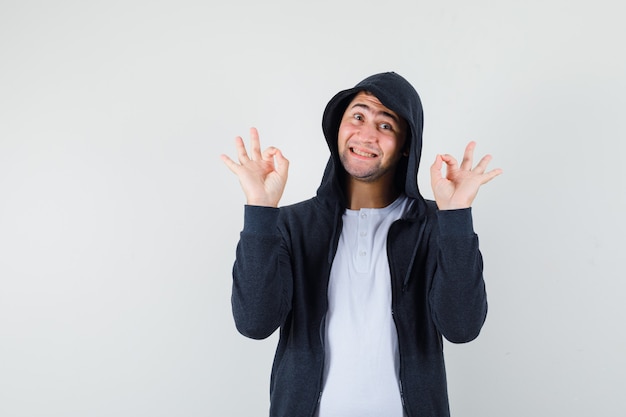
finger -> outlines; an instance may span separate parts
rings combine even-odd
[[[250,130],[250,151],[252,160],[260,160],[262,157],[258,132],[256,128],[252,127]]]
[[[474,141],[470,141],[466,147],[460,169],[468,171],[472,169],[473,159],[473,155],[476,144]]]
[[[263,153],[263,159],[267,161],[271,161],[274,165],[275,170],[278,172],[281,177],[286,174],[288,167],[289,162],[278,148],[271,146],[266,149]]]
[[[275,148],[275,158],[276,162],[275,164],[275,168],[279,175],[286,181],[288,176],[289,160],[285,158],[281,151]]]
[[[243,164],[244,163],[250,159],[248,155],[242,138],[238,136],[238,137],[235,138],[235,144],[238,158],[239,162]]]
[[[488,183],[490,181],[504,172],[501,168],[497,168],[482,175],[481,181],[481,185]]]
[[[446,165],[446,176],[448,176],[448,174],[452,173],[458,170],[459,168],[457,160],[452,156],[448,154],[445,154],[440,156],[442,160]]]
[[[220,157],[224,163],[231,171],[237,175],[238,170],[240,166],[240,165],[233,161],[231,158],[224,154],[223,153]]]
[[[479,174],[483,174],[486,170],[488,165],[492,158],[492,156],[488,154],[483,157],[476,166],[472,171]]]
[[[433,188],[437,182],[442,178],[442,173],[441,173],[443,162],[441,155],[437,155],[434,162],[431,166],[430,170],[431,178],[431,185]]]
[[[262,156],[263,160],[267,161],[271,161],[274,158],[278,151],[278,149],[272,146],[271,146],[266,149],[263,152]]]

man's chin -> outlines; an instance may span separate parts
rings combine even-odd
[[[354,170],[350,171],[347,171],[350,176],[355,180],[362,182],[371,183],[375,182],[383,176],[383,173],[377,170],[373,171],[365,171]]]

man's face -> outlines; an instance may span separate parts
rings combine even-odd
[[[342,118],[338,133],[338,148],[340,159],[345,170],[355,179],[367,182],[374,182],[385,176],[394,174],[396,165],[402,156],[406,138],[406,122],[395,113],[383,105],[374,95],[364,92],[359,92],[348,106]]]

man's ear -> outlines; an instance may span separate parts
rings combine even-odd
[[[410,144],[411,137],[410,134],[407,128],[407,131],[403,148],[402,154],[404,157],[408,157],[409,156]]]
[[[402,154],[404,157],[408,157],[409,156],[409,152],[410,148],[409,138],[408,137],[405,141],[405,143],[403,149]]]

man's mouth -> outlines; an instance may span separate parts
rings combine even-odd
[[[355,154],[360,156],[369,158],[373,158],[377,157],[377,155],[373,153],[368,152],[351,147],[350,150]]]

